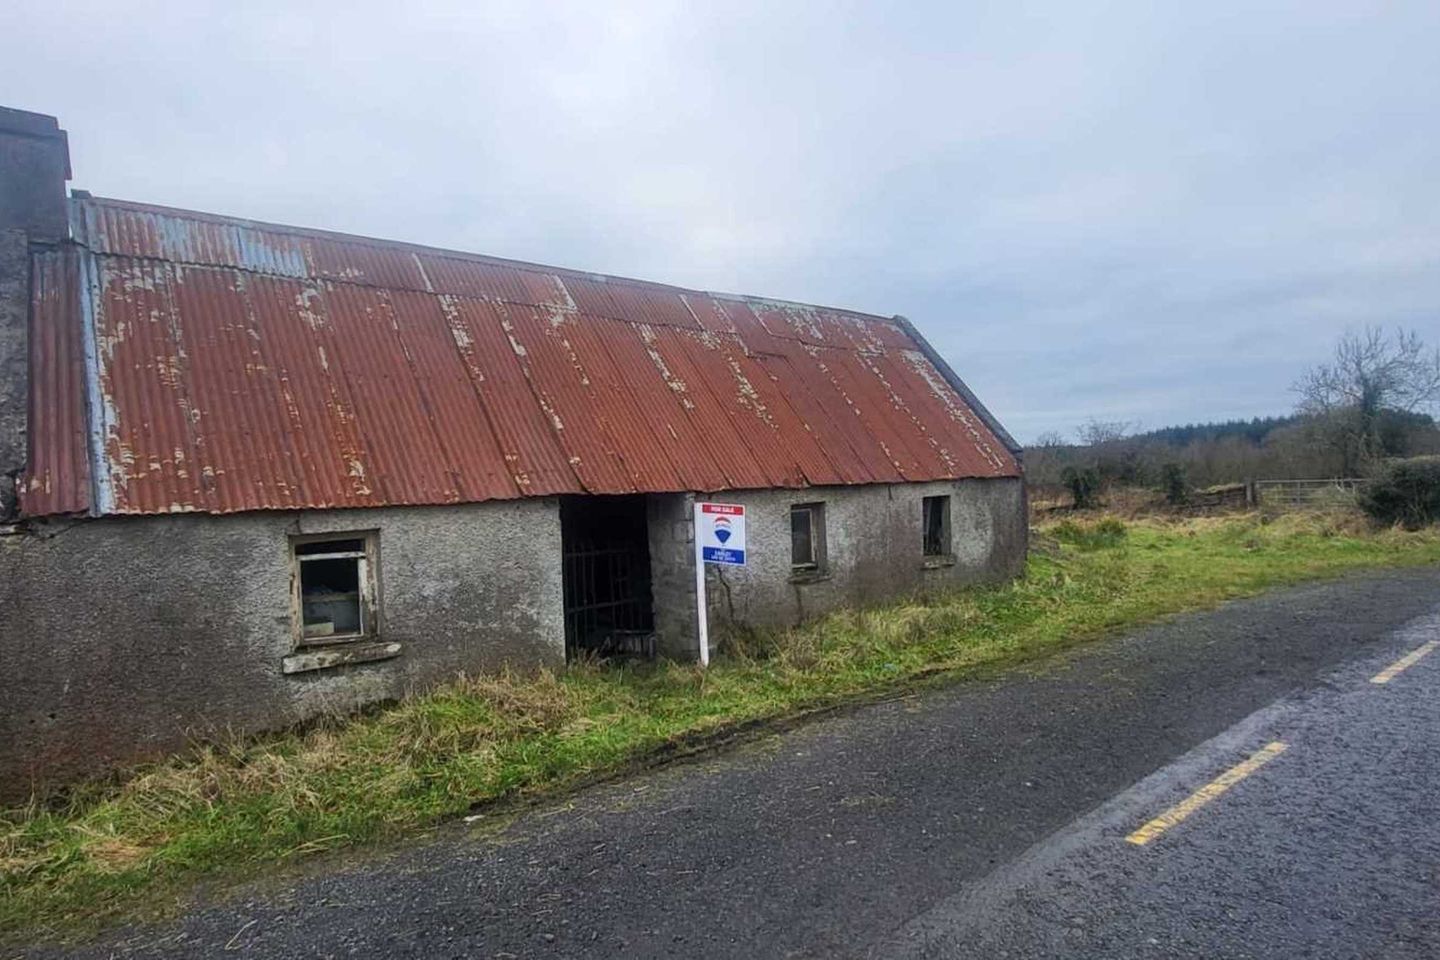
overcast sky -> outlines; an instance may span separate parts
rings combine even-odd
[[[1288,412],[1290,382],[1349,326],[1402,323],[1440,341],[1440,3],[1223,3],[659,3],[421,2],[321,5],[257,0],[162,4],[18,0],[0,26],[0,104],[56,114],[69,132],[76,186],[103,195],[410,241],[731,292],[751,293],[909,316],[1022,442],[1095,416],[1147,425]]]

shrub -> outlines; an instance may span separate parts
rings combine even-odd
[[[1186,471],[1184,465],[1176,462],[1166,462],[1162,467],[1162,486],[1167,502],[1172,505],[1182,505],[1188,501],[1189,492]]]
[[[1094,468],[1079,468],[1068,466],[1062,471],[1061,480],[1072,496],[1074,509],[1082,509],[1095,506],[1100,488],[1101,480],[1098,470]]]
[[[1374,476],[1359,498],[1360,506],[1375,519],[1388,524],[1400,523],[1411,530],[1440,521],[1440,457],[1419,457],[1388,463]]]

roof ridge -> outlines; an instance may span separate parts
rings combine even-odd
[[[541,263],[411,242],[247,218],[165,205],[90,195],[71,198],[71,204],[116,207],[129,210],[237,226],[268,232],[428,254],[448,259],[489,264],[541,274],[572,276],[603,283],[613,282],[721,299],[733,302],[756,303],[837,313],[873,322],[884,322],[898,327],[894,317],[868,313],[850,308],[766,296],[699,289],[676,284]]]

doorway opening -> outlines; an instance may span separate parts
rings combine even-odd
[[[562,540],[565,632],[567,659],[578,655],[655,657],[656,650],[646,498],[642,495],[561,497],[560,508]]]

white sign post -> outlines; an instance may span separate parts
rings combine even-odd
[[[745,506],[697,501],[694,508],[694,521],[696,552],[695,557],[699,648],[701,666],[709,664],[708,626],[705,563],[741,566],[746,564]]]

